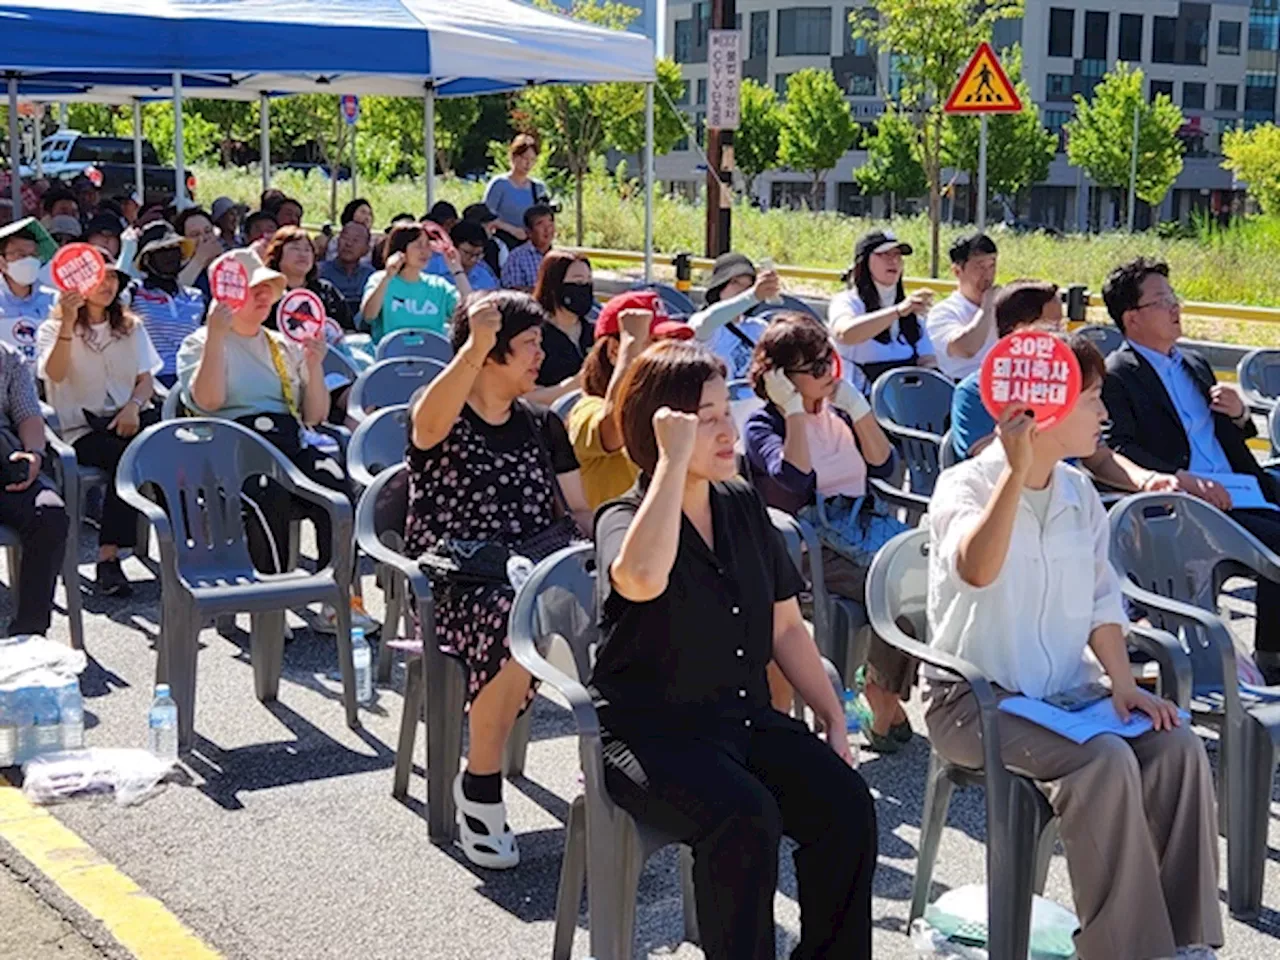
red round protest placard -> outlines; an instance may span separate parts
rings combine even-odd
[[[1028,407],[1034,414],[1037,426],[1047,428],[1057,423],[1074,407],[1081,390],[1081,372],[1076,358],[1065,341],[1048,332],[1020,331],[1008,335],[997,342],[984,360],[980,374],[980,387],[983,403],[989,413],[996,419],[1009,404]]]
[[[238,310],[247,302],[249,287],[249,277],[246,267],[229,252],[216,259],[208,271],[211,295],[213,299],[227,304],[233,311]]]
[[[51,276],[56,287],[63,292],[74,291],[83,295],[88,293],[100,285],[105,277],[106,269],[105,262],[101,254],[93,245],[85,243],[73,243],[60,248],[54,255],[50,264]]]
[[[322,337],[327,317],[323,303],[318,295],[304,287],[290,291],[280,302],[278,317],[278,328],[288,337],[298,343]]]

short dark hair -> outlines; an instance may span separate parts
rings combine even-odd
[[[442,225],[449,221],[455,221],[459,219],[456,207],[447,201],[441,200],[435,202],[422,218]]]
[[[1137,307],[1141,300],[1143,284],[1147,277],[1154,274],[1168,278],[1170,270],[1167,263],[1157,259],[1141,256],[1118,266],[1111,271],[1103,285],[1102,294],[1108,313],[1117,326],[1124,332],[1124,313]]]
[[[345,205],[340,216],[340,224],[344,226],[354,221],[356,211],[362,206],[368,206],[372,213],[372,204],[365,198],[361,197],[352,200]]]
[[[79,207],[78,201],[73,191],[64,186],[59,185],[50,187],[41,198],[41,208],[46,215],[51,212],[55,204],[61,201],[71,201]]]
[[[716,377],[726,377],[726,366],[704,346],[687,341],[663,340],[648,347],[628,368],[620,390],[619,420],[628,457],[646,473],[651,474],[657,465],[659,451],[652,423],[655,412],[664,406],[683,413],[698,413],[704,384]]]
[[[527,330],[549,322],[550,318],[537,302],[526,293],[512,290],[500,290],[488,292],[475,292],[460,302],[452,318],[450,338],[455,354],[461,351],[469,336],[469,309],[477,300],[487,297],[492,299],[502,315],[502,324],[495,344],[487,357],[498,363],[504,363],[511,353],[511,340]]]
[[[211,214],[201,207],[197,206],[185,208],[175,219],[174,224],[175,230],[182,235],[187,221],[194,217],[198,216],[206,218],[212,225],[213,221]]]
[[[261,221],[269,221],[279,227],[278,222],[273,214],[266,210],[259,210],[249,214],[245,219],[242,226],[243,234],[246,238],[252,233],[254,227]]]
[[[568,270],[575,262],[583,262],[590,268],[590,261],[585,255],[564,250],[551,250],[544,256],[540,265],[533,292],[534,297],[549,315],[553,315],[558,305]]]
[[[482,248],[485,247],[488,237],[487,233],[482,225],[473,221],[459,220],[449,231],[450,239],[456,247],[464,243]]]
[[[997,335],[1003,337],[1021,327],[1035,322],[1041,315],[1046,305],[1058,295],[1057,285],[1043,281],[1028,279],[1014,281],[1004,286],[996,296],[994,306]]]
[[[303,204],[295,198],[286,196],[274,205],[273,211],[277,214],[286,205],[292,205],[298,208],[300,220],[305,210]]]
[[[277,188],[269,188],[261,192],[260,199],[260,208],[265,211],[274,211],[286,198],[286,194],[281,190]]]
[[[1081,390],[1090,388],[1104,379],[1106,375],[1106,362],[1095,343],[1086,336],[1078,333],[1069,337],[1067,342],[1079,365],[1081,372]]]
[[[403,252],[423,234],[423,228],[417,223],[398,223],[388,232],[383,253],[384,260],[389,258],[397,252]]]
[[[976,232],[959,237],[954,241],[949,249],[949,256],[952,264],[962,266],[970,259],[976,256],[998,254],[996,243],[986,233]]]
[[[0,239],[0,255],[3,255],[11,242],[18,240],[25,240],[34,243],[38,246],[39,242],[35,234],[29,228],[25,228],[14,233],[8,235]]]
[[[757,396],[768,401],[764,375],[775,369],[788,370],[814,363],[826,356],[832,349],[829,332],[825,326],[808,314],[797,312],[783,312],[774,315],[757,341],[747,376]]]
[[[556,210],[551,205],[542,203],[535,203],[526,209],[523,215],[523,223],[526,229],[531,229],[537,221],[543,218],[550,218],[554,221]]]
[[[265,265],[274,270],[279,270],[285,246],[293,242],[302,241],[307,243],[309,247],[311,242],[309,234],[300,226],[292,225],[286,225],[278,228],[262,255]],[[306,277],[309,284],[318,273],[318,264],[313,252],[313,261],[312,266]]]

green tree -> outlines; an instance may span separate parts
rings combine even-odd
[[[1177,134],[1184,122],[1181,110],[1163,93],[1150,102],[1143,94],[1143,72],[1121,62],[1100,81],[1089,101],[1077,94],[1075,116],[1066,125],[1068,158],[1073,165],[1081,167],[1100,187],[1127,188],[1130,180],[1134,136],[1133,132],[1135,111],[1138,115],[1136,196],[1154,207],[1159,205],[1183,168],[1183,146]]]
[[[525,90],[516,100],[513,112],[514,125],[537,135],[554,162],[565,167],[575,183],[576,241],[581,244],[584,231],[583,183],[593,160],[611,146],[634,153],[644,144],[643,87],[637,84],[610,83],[586,85],[548,85]],[[625,30],[638,14],[636,9],[614,0],[575,0],[568,13],[572,18],[610,29]],[[678,120],[659,93],[655,130],[655,152],[666,152],[679,139]],[[657,63],[658,81],[679,99],[678,68]],[[535,0],[535,5],[550,12],[566,12],[550,0]]]
[[[734,162],[744,179],[748,196],[752,194],[755,179],[761,174],[775,168],[778,164],[781,113],[774,89],[749,78],[742,81],[740,92],[740,124],[734,135]]]
[[[183,102],[183,137],[184,165],[212,159],[220,153],[218,128],[198,113],[190,102]],[[144,104],[142,108],[143,136],[154,148],[161,164],[172,164],[174,160],[174,113],[171,101]],[[132,109],[122,109],[115,112],[113,119],[115,136],[133,138]]]
[[[197,115],[215,126],[218,132],[219,147],[222,166],[230,165],[235,142],[255,143],[259,133],[259,106],[256,102],[225,100],[195,99],[184,105],[184,125],[187,112]]]
[[[293,148],[301,147],[314,148],[330,173],[330,199],[328,219],[333,221],[337,216],[337,171],[343,163],[349,161],[351,128],[340,115],[338,95],[325,94],[304,94],[281,98],[273,102],[271,110],[273,153],[278,149],[275,144],[279,142],[282,154],[291,153]]]
[[[683,97],[685,84],[680,67],[670,59],[662,58],[655,61],[656,84],[655,95],[654,148],[655,155],[666,154],[685,134],[684,120],[670,105]],[[616,84],[619,89],[617,118],[610,128],[610,145],[623,152],[638,155],[643,152],[645,140],[645,95],[644,84]]]
[[[848,103],[830,71],[808,68],[789,75],[787,83],[786,102],[780,110],[779,160],[793,169],[808,172],[812,178],[812,208],[818,210],[826,175],[855,143],[860,129],[854,120]]]
[[[928,191],[928,182],[920,159],[919,142],[919,131],[913,120],[890,104],[883,115],[877,119],[874,132],[864,140],[868,158],[863,166],[854,171],[854,178],[865,194],[886,194],[889,198],[889,216],[893,215],[895,198],[916,197]]]
[[[1038,107],[1032,99],[1030,89],[1022,75],[1022,52],[1020,46],[1015,46],[1001,53],[1002,63],[1023,104],[1023,109],[1017,113],[995,115],[989,118],[987,178],[988,190],[994,194],[1015,196],[1022,190],[1047,177],[1050,165],[1056,153],[1057,138],[1042,125]],[[950,115],[944,130],[944,163],[970,173],[971,183],[976,191],[979,154],[980,118],[975,116]]]
[[[425,171],[424,144],[424,102],[421,98],[369,96],[362,97],[357,146],[361,174],[372,179],[385,179],[400,173],[420,175]],[[465,139],[480,117],[480,102],[476,97],[438,98],[435,105],[435,130],[436,168],[445,173],[451,172],[460,156]]]
[[[1280,213],[1280,128],[1269,122],[1247,131],[1239,129],[1226,131],[1222,139],[1223,152],[1226,158],[1222,164],[1223,168],[1233,171],[1247,187],[1248,191],[1257,201],[1263,212],[1270,215]]]
[[[109,105],[92,103],[70,103],[68,107],[68,127],[86,134],[115,136],[117,119],[122,112],[128,112],[131,120],[131,111],[122,111]]]
[[[912,113],[920,134],[920,155],[928,183],[931,230],[931,273],[938,276],[941,197],[941,173],[944,161],[943,139],[945,122],[944,105],[961,72],[980,42],[990,41],[994,24],[999,21],[1023,16],[1024,0],[875,0],[879,19],[856,12],[849,17],[853,34],[871,40],[877,49],[892,51],[901,81],[900,104]]]

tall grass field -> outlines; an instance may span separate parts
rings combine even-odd
[[[1042,234],[1016,235],[998,226],[992,231],[1000,247],[999,281],[1038,276],[1064,285],[1080,283],[1097,293],[1112,265],[1141,254],[1168,261],[1177,293],[1188,300],[1280,307],[1280,218],[1258,217],[1221,229],[1203,226],[1184,236],[1161,236],[1156,233],[1049,236]],[[756,260],[769,256],[779,264],[842,268],[849,264],[856,238],[867,230],[887,224],[838,214],[755,209],[743,203],[733,211],[733,247]],[[584,246],[640,251],[644,235],[644,197],[632,181],[597,173],[588,177],[584,187]],[[676,197],[659,196],[655,202],[655,246],[660,252],[703,251],[704,208]],[[198,198],[204,205],[225,194],[254,208],[262,186],[256,169],[196,168]],[[358,186],[359,193],[373,204],[376,225],[383,226],[401,211],[421,216],[425,208],[425,189],[421,180]],[[273,176],[272,185],[303,202],[309,225],[330,220],[330,182],[322,176],[282,170]],[[1280,324],[1227,322],[1189,318],[1189,333],[1199,338],[1280,346]],[[926,217],[896,218],[888,225],[916,249],[906,264],[908,276],[928,276],[928,222]],[[459,209],[482,198],[483,183],[444,177],[437,181],[437,198],[448,200]],[[565,191],[559,223],[559,243],[572,244],[575,221],[571,191]],[[943,224],[943,270],[946,266],[945,248],[952,238],[973,227]],[[337,190],[337,210],[352,197],[351,183],[341,182]],[[820,284],[808,284],[811,292],[823,292]]]

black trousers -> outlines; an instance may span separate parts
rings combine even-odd
[[[122,500],[116,491],[116,472],[118,464],[132,438],[122,438],[113,431],[95,430],[83,436],[73,444],[79,463],[100,469],[108,474],[99,533],[99,544],[127,548],[136,547],[138,512]]]
[[[871,897],[878,850],[876,817],[872,797],[863,779],[802,725],[779,714],[743,735],[711,739],[682,736],[607,737],[604,752],[606,785],[613,800],[637,819],[682,839],[693,847],[695,893],[703,949],[708,960],[775,960],[773,900],[778,878],[778,845],[784,833],[800,844],[794,856],[802,924],[800,943],[791,954],[792,960],[864,960],[872,955]]]
[[[263,572],[282,572],[289,568],[289,527],[293,520],[311,520],[316,530],[319,568],[327,566],[332,558],[332,528],[327,511],[322,507],[292,496],[279,483],[255,477],[247,480],[242,492],[251,503],[244,503],[246,534],[250,556],[256,569]],[[291,461],[305,476],[328,489],[341,493],[354,503],[354,493],[338,453],[329,453],[306,447],[290,456]]]
[[[1259,576],[1257,583],[1256,604],[1255,651],[1267,653],[1280,653],[1280,585]],[[1229,511],[1231,518],[1253,534],[1274,552],[1280,553],[1280,512],[1242,509]]]
[[[41,477],[32,486],[21,492],[0,491],[0,524],[16,529],[22,546],[22,557],[18,582],[12,593],[17,608],[8,626],[8,635],[46,634],[50,626],[54,589],[66,547],[69,523],[64,503],[47,479]],[[67,590],[78,589],[78,584],[67,584]]]

